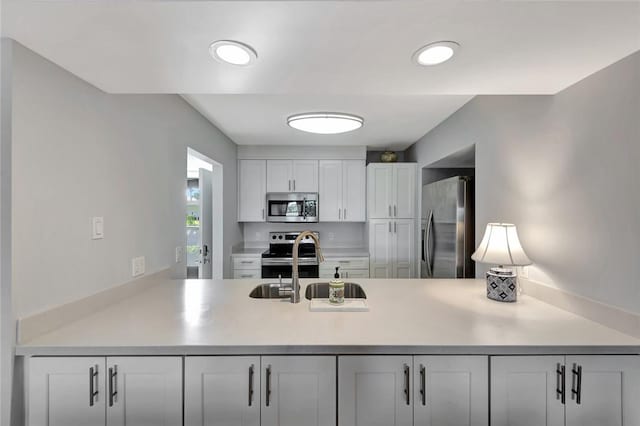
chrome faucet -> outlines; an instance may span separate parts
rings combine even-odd
[[[308,236],[314,241],[318,263],[323,262],[324,258],[322,254],[318,237],[312,231],[306,230],[299,234],[293,244],[292,263],[292,290],[290,299],[292,303],[300,303],[300,289],[298,265],[299,249],[299,244],[301,240]]]

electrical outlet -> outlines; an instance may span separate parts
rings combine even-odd
[[[140,256],[132,259],[132,276],[134,277],[142,275],[145,273],[145,258],[144,256]]]
[[[183,256],[183,247],[181,246],[177,246],[175,250],[175,262],[178,263],[182,262]]]
[[[93,217],[92,220],[92,239],[103,239],[104,237],[104,218],[102,217]]]
[[[527,279],[529,278],[529,266],[521,266],[523,267],[518,267],[518,276],[522,278]]]
[[[333,241],[335,237],[335,233],[333,232],[329,232],[328,235],[328,239],[332,241],[332,239]]]

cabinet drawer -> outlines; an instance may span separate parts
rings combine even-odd
[[[261,270],[257,269],[258,270],[251,270],[235,269],[234,272],[234,279],[260,279],[261,277]]]
[[[349,258],[330,258],[325,260],[325,262],[321,263],[320,266],[321,269],[330,269],[335,272],[335,267],[340,267],[340,269],[369,269],[369,257],[351,257]]]
[[[233,257],[233,270],[250,269],[261,269],[261,257]]]

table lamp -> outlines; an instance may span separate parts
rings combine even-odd
[[[487,287],[487,298],[503,302],[515,302],[517,298],[517,276],[514,270],[506,268],[504,266],[524,266],[532,263],[525,253],[520,243],[515,225],[506,223],[488,223],[482,241],[471,257],[476,262],[497,265],[497,267],[493,267],[486,273]]]

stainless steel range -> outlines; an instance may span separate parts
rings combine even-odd
[[[292,278],[293,249],[293,245],[300,232],[271,232],[269,235],[269,249],[262,254],[262,278]],[[311,238],[307,237],[300,242],[298,251],[299,257],[299,274],[300,278],[319,278],[319,264],[316,254],[315,244]],[[319,238],[318,232],[313,233]]]

